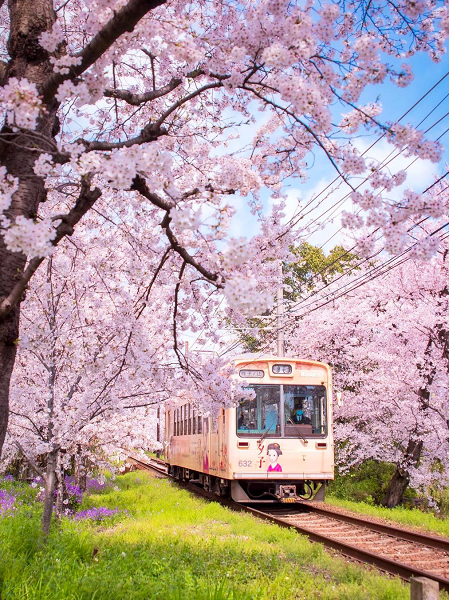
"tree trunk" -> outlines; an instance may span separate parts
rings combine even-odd
[[[9,409],[9,396],[10,384],[16,353],[17,341],[19,330],[19,306],[8,315],[8,319],[0,323],[0,457],[6,433],[8,421]],[[4,279],[0,272],[0,298],[3,294],[4,287]],[[0,248],[0,257],[1,271],[3,272],[2,252]],[[2,239],[0,239],[1,246]]]
[[[77,451],[74,458],[74,470],[75,482],[78,487],[85,493],[87,486],[87,469],[86,460],[82,453],[81,445],[78,445]]]
[[[37,126],[38,137],[34,137],[31,144],[26,131],[13,132],[11,128],[5,124],[2,131],[9,143],[0,140],[0,164],[6,167],[8,173],[19,180],[19,187],[5,216],[12,221],[20,215],[32,220],[36,217],[40,203],[45,200],[45,190],[42,179],[36,176],[33,169],[35,161],[41,151],[48,151],[54,142],[58,127],[56,112],[59,103],[53,100],[40,114]],[[25,78],[39,86],[47,81],[53,70],[48,53],[39,45],[39,37],[42,32],[50,30],[55,20],[55,14],[51,0],[9,0],[8,5],[10,20],[10,34],[7,45],[10,59],[2,74],[2,86],[12,77]],[[0,457],[6,433],[8,421],[10,384],[16,353],[16,347],[19,335],[19,321],[20,309],[18,305],[0,316]],[[21,253],[8,251],[0,235],[0,302],[8,297],[23,272],[27,258]]]
[[[56,484],[56,470],[58,450],[54,450],[48,455],[45,485],[44,509],[41,523],[42,525],[42,531],[46,539],[48,537],[50,530],[51,518],[53,510],[55,486]]]
[[[54,505],[54,512],[57,519],[61,519],[63,515],[64,507],[64,501],[68,496],[65,483],[65,474],[61,459],[61,455],[59,454],[56,471],[56,499]]]
[[[416,441],[410,440],[407,449],[404,462],[400,465],[396,465],[395,471],[389,483],[388,488],[383,505],[389,508],[393,508],[402,502],[404,493],[408,486],[409,482],[409,468],[414,465],[418,464],[421,454],[423,445],[422,441]]]

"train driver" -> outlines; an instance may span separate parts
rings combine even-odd
[[[291,420],[294,424],[311,424],[311,420],[304,414],[303,398],[299,397],[294,397],[294,407],[292,411],[290,416]]]

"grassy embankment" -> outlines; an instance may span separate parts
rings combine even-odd
[[[40,506],[25,504],[10,517],[0,518],[0,587],[2,600],[149,599],[293,599],[405,599],[409,597],[409,587],[400,582],[332,557],[318,544],[312,544],[291,530],[260,522],[248,515],[235,513],[218,505],[192,496],[168,481],[148,478],[145,473],[131,473],[117,479],[118,489],[112,489],[84,498],[82,509],[102,506],[111,509],[128,509],[129,515],[122,512],[100,522],[64,518],[59,527],[54,526],[46,547],[38,547]]]
[[[424,512],[419,509],[412,509],[399,506],[393,509],[370,505],[363,502],[357,502],[343,499],[329,495],[326,499],[326,504],[342,508],[363,514],[390,521],[392,523],[409,527],[417,528],[422,531],[432,534],[433,533],[449,538],[449,519],[443,519],[430,512]]]
[[[329,486],[326,497],[326,503],[363,514],[383,519],[406,526],[441,535],[449,538],[449,489],[439,493],[433,490],[433,494],[437,499],[440,511],[424,510],[427,501],[425,497],[420,498],[417,492],[409,488],[406,492],[404,499],[404,504],[393,509],[383,508],[381,504],[386,492],[389,481],[393,473],[394,465],[370,460],[344,475],[340,475],[336,471],[336,478]],[[422,504],[422,509],[414,507],[417,501]]]

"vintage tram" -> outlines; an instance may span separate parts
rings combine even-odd
[[[245,503],[276,502],[292,502],[311,499],[323,501],[326,483],[334,477],[334,459],[332,429],[332,379],[330,367],[317,361],[269,356],[242,355],[233,359],[237,377],[245,380],[253,392],[251,399],[244,399],[231,408],[221,409],[217,418],[201,417],[192,402],[167,404],[165,419],[165,455],[169,472],[176,478],[193,481],[220,495],[230,495],[234,501]]]

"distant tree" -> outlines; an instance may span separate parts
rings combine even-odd
[[[341,245],[334,246],[326,256],[322,248],[305,242],[300,245],[290,249],[295,259],[284,265],[284,283],[287,287],[284,293],[287,303],[291,301],[293,302],[304,296],[304,294],[324,285],[330,283],[335,276],[343,273],[351,267],[357,269],[357,261],[359,258],[355,253],[347,250]]]
[[[348,251],[341,245],[334,246],[327,256],[321,248],[305,242],[298,246],[290,247],[290,255],[295,259],[283,264],[284,282],[284,309],[288,319],[289,307],[300,298],[316,289],[328,284],[337,275],[343,273],[351,268],[357,270],[358,257],[355,253]],[[276,324],[275,313],[266,311],[265,315],[266,319],[257,318],[249,318],[242,324],[233,323],[231,326],[239,333],[239,341],[246,352],[259,352],[274,345]]]
[[[424,263],[410,256],[395,268],[357,288],[357,276],[351,275],[327,289],[326,294],[335,293],[336,300],[317,296],[315,304],[308,306],[301,319],[290,325],[290,333],[287,337],[291,352],[307,354],[333,365],[335,386],[344,393],[343,407],[334,406],[336,440],[341,443],[338,460],[343,469],[353,467],[368,459],[374,459],[392,463],[395,467],[384,501],[385,505],[392,507],[400,503],[408,486],[430,495],[432,486],[436,489],[443,489],[449,483],[449,406],[447,400],[449,381],[449,330],[446,317],[449,313],[448,266],[448,250],[445,241],[443,248],[430,263]],[[338,291],[352,283],[356,284],[351,291],[339,297]]]

